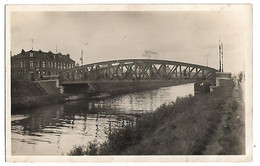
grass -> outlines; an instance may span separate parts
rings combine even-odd
[[[234,86],[233,82],[231,81],[225,83],[226,85],[217,89],[212,93],[195,96],[188,96],[179,98],[174,102],[167,105],[163,104],[154,112],[141,115],[136,121],[136,125],[132,126],[126,126],[121,129],[114,130],[110,133],[106,142],[98,146],[89,146],[86,148],[82,149],[78,147],[72,150],[69,155],[87,155],[91,154],[100,155],[199,155],[203,153],[216,131],[221,122],[221,118],[225,112],[228,99],[232,98],[232,90]],[[239,103],[234,102],[230,105],[230,109],[235,110],[237,109]],[[230,141],[228,143],[225,137],[221,142],[222,146],[228,145],[233,146]]]
[[[219,139],[219,143],[223,148],[221,152],[219,153],[222,155],[238,155],[245,154],[245,120],[243,116],[245,108],[243,102],[241,92],[241,88],[239,88],[239,98],[232,98],[229,103],[228,110],[229,108],[229,114],[227,114],[227,118],[225,119],[224,126],[222,126],[224,133],[224,135]]]

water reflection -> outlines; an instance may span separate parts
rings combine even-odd
[[[126,125],[134,125],[134,121],[137,115],[141,113],[153,111],[163,103],[168,103],[175,100],[177,96],[184,96],[189,94],[193,94],[193,85],[191,84],[162,88],[155,90],[118,96],[103,100],[89,101],[87,100],[77,101],[61,104],[52,105],[32,110],[28,110],[18,115],[12,115],[11,129],[12,133],[12,155],[65,155],[76,145],[87,145],[88,141],[99,143],[106,141],[108,135],[113,129],[123,127]]]

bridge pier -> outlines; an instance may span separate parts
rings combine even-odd
[[[91,91],[90,86],[87,84],[70,84],[66,85],[63,85],[63,90],[64,94],[89,94]]]

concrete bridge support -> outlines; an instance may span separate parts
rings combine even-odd
[[[90,88],[88,84],[71,84],[67,85],[63,85],[64,94],[80,94],[84,93],[82,94],[87,94],[91,92]]]

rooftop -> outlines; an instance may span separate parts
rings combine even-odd
[[[28,58],[30,57],[30,53],[33,53],[33,58],[36,59],[41,59],[52,60],[68,62],[76,62],[70,58],[70,54],[62,55],[64,54],[58,53],[54,53],[50,51],[48,52],[44,52],[40,50],[39,51],[31,50],[27,51],[27,52],[22,49],[20,53],[16,55],[12,56],[12,59],[23,59]]]

